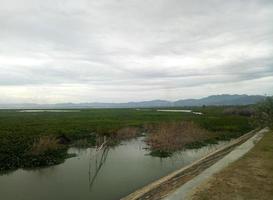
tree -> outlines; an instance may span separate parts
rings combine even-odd
[[[273,128],[273,97],[267,97],[266,99],[260,102],[256,105],[256,113],[254,116],[254,121],[255,125],[260,126],[258,127],[263,127],[267,126],[271,128]]]

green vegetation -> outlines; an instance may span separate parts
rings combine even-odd
[[[85,109],[80,112],[41,112],[37,113],[25,112],[19,112],[16,110],[0,110],[0,170],[4,170],[15,169],[19,167],[29,167],[44,166],[62,162],[68,156],[66,152],[67,148],[72,144],[87,146],[91,144],[95,144],[97,138],[101,136],[106,136],[110,138],[119,140],[137,136],[139,133],[147,131],[148,125],[155,125],[164,122],[173,122],[190,121],[195,123],[201,128],[214,133],[220,133],[217,139],[227,139],[239,136],[252,129],[248,121],[248,117],[244,116],[223,114],[224,107],[203,107],[201,108],[193,108],[193,110],[204,113],[204,115],[195,115],[191,113],[158,112],[154,109],[145,109],[141,110],[131,109]],[[54,148],[43,147],[44,151],[37,151],[40,153],[35,155],[33,149],[37,141],[44,140],[47,135],[50,139],[58,143]]]
[[[273,137],[273,132],[268,132],[260,142],[247,154],[243,158],[232,164],[222,171],[211,178],[209,182],[197,189],[192,199],[197,200],[216,200],[220,199],[224,200],[247,199],[263,199],[265,200],[272,199],[273,195]]]

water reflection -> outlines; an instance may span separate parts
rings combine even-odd
[[[92,169],[92,159],[93,161],[92,151],[90,151],[90,155],[89,168],[89,173],[88,171],[89,177],[89,189],[91,190],[96,178],[98,175],[101,169],[107,158],[108,154],[108,153],[110,149],[107,145],[106,147],[102,149],[104,150],[98,150],[103,152],[101,153],[97,153],[96,151],[94,156],[95,160],[95,168],[93,172]]]

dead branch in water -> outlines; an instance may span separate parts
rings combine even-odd
[[[108,156],[109,149],[110,149],[108,145],[108,141],[104,135],[103,140],[102,142],[100,138],[98,141],[95,150],[95,154],[92,156],[92,151],[90,150],[89,168],[89,173],[88,171],[89,177],[89,185],[90,191],[100,171],[106,160]],[[95,159],[95,168],[94,173],[91,173],[92,163],[92,158],[93,156]],[[102,151],[100,158],[99,157],[99,152]]]

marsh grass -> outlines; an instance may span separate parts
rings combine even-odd
[[[114,134],[115,139],[120,140],[128,140],[136,137],[141,134],[139,133],[141,132],[139,127],[124,127],[126,128],[122,128],[117,131],[115,135]]]
[[[33,155],[40,155],[50,151],[54,151],[59,149],[63,146],[59,143],[59,141],[56,137],[52,136],[41,136],[36,140],[35,140],[31,149],[30,152]]]
[[[33,140],[33,142],[29,149],[25,151],[23,155],[19,157],[20,162],[18,165],[21,167],[25,168],[40,167],[49,166],[62,163],[66,158],[71,157],[71,155],[67,153],[68,145],[61,144],[61,140],[56,137],[51,135],[42,135]]]
[[[151,155],[161,153],[167,155],[166,152],[170,152],[169,153],[184,149],[186,145],[199,141],[203,141],[207,140],[211,137],[214,136],[210,132],[200,127],[193,122],[189,122],[183,121],[185,122],[176,122],[164,123],[160,124],[152,130],[148,136],[146,141],[147,143],[150,147],[152,151]]]

